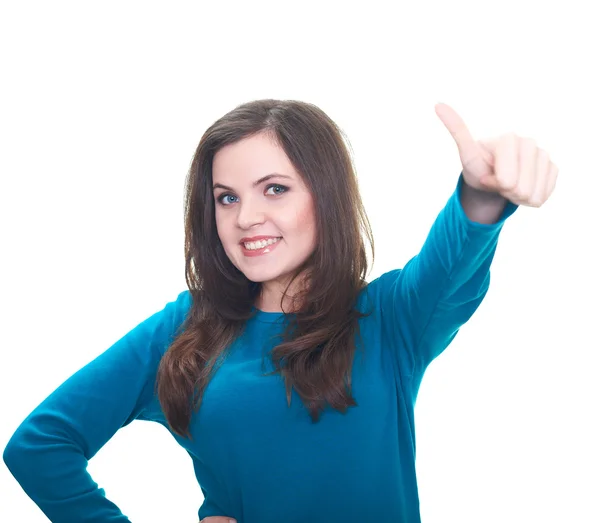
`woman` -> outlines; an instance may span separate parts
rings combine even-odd
[[[436,112],[456,141],[463,168],[455,190],[433,224],[421,252],[406,264],[368,283],[365,238],[373,249],[373,239],[361,200],[354,170],[341,130],[317,106],[295,101],[259,100],[239,106],[213,124],[200,140],[187,179],[185,232],[186,278],[188,288],[67,380],[25,419],[7,445],[3,458],[16,479],[52,522],[129,522],[86,472],[87,461],[122,427],[137,419],[159,422],[189,454],[205,498],[198,514],[202,522],[236,520],[241,523],[322,522],[418,522],[420,518],[415,464],[414,405],[421,380],[428,364],[450,344],[461,326],[473,315],[489,288],[491,264],[504,221],[522,204],[539,207],[554,190],[558,169],[534,142],[511,134],[486,142],[475,142],[459,116],[445,104],[436,105]]]

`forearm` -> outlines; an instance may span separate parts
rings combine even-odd
[[[498,222],[505,209],[508,200],[499,194],[475,189],[471,187],[462,180],[462,188],[460,201],[464,211],[467,216],[471,221],[484,224],[492,224]]]
[[[498,243],[499,234],[507,218],[516,211],[517,206],[508,200],[497,203],[498,197],[488,193],[484,195],[473,194],[471,187],[467,187],[461,176],[452,195],[435,220],[419,253],[408,261],[403,268],[386,273],[379,278],[379,285],[382,290],[381,307],[395,317],[398,328],[411,348],[412,360],[406,362],[410,371],[421,372],[451,341],[463,324],[467,322],[484,298],[490,283],[490,269]]]

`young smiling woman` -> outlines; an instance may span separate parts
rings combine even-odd
[[[240,523],[419,522],[420,518],[415,461],[414,404],[428,364],[446,348],[482,302],[490,284],[490,268],[502,226],[521,204],[539,207],[555,189],[557,168],[533,141],[509,134],[487,142],[475,142],[459,116],[446,105],[435,106],[438,115],[455,140],[463,166],[455,190],[434,222],[421,251],[406,264],[367,283],[367,245],[373,250],[373,239],[342,132],[326,114],[314,105],[296,101],[260,100],[238,106],[209,127],[198,144],[186,183],[185,248],[187,289],[72,376],[39,405],[18,428],[5,449],[4,460],[25,491],[53,522],[125,523],[129,521],[86,472],[87,462],[120,428],[138,419],[161,423],[190,455],[204,499],[197,516],[206,523],[226,523],[232,517]]]
[[[285,295],[296,295],[298,290],[296,285],[286,290],[294,278],[294,274],[308,259],[315,250],[317,239],[315,207],[311,190],[274,137],[265,131],[220,148],[214,156],[212,166],[213,189],[216,203],[215,218],[218,237],[229,260],[250,282],[260,283],[261,291],[255,306],[264,311],[287,311]]]

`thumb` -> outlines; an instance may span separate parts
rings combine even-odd
[[[438,103],[435,107],[435,112],[453,138],[457,146],[463,165],[465,165],[480,155],[480,148],[477,143],[473,138],[466,124],[456,111],[448,105],[444,103]]]
[[[483,186],[485,191],[491,192],[495,192],[505,197],[504,193],[501,186],[499,184],[496,176],[492,175],[485,175],[479,179],[480,184]]]

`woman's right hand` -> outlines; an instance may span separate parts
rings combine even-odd
[[[219,516],[212,516],[203,519],[198,523],[237,523],[235,519],[227,517]]]

